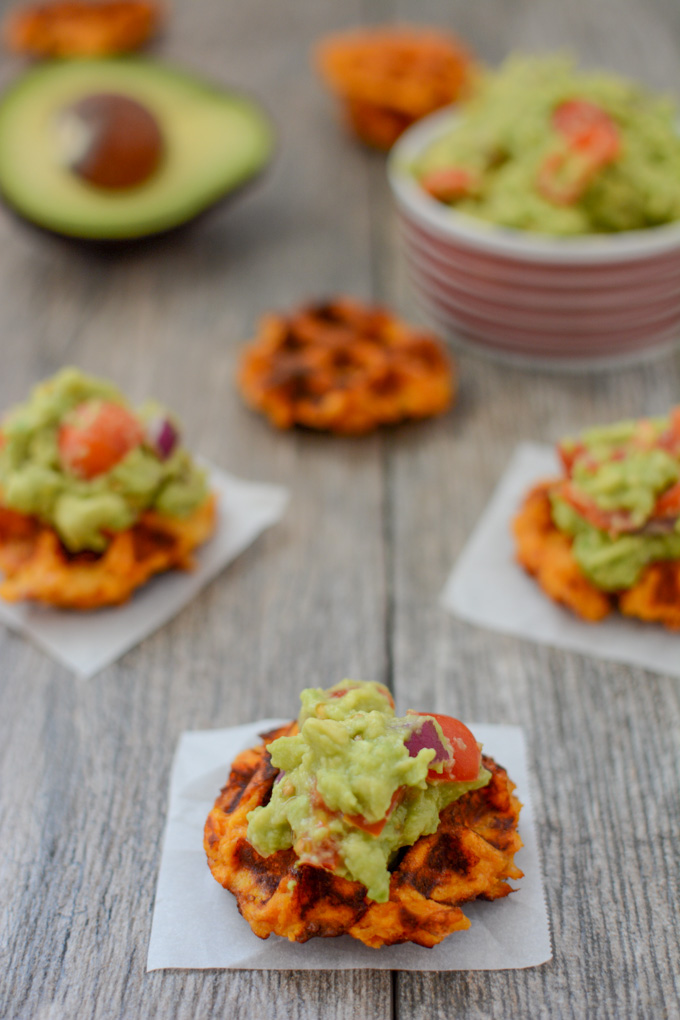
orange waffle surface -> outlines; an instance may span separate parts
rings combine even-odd
[[[157,33],[161,20],[161,7],[148,0],[59,0],[52,2],[23,8],[11,13],[5,21],[4,35],[7,46],[14,52],[40,58],[85,56],[94,57],[127,53],[141,48]]]
[[[389,149],[400,134],[416,120],[458,99],[469,80],[472,64],[469,54],[455,36],[440,30],[405,25],[361,29],[328,37],[319,44],[316,51],[316,64],[322,78],[344,103],[349,123],[360,140],[379,149]]]
[[[507,880],[523,877],[512,858],[522,844],[516,829],[521,805],[514,795],[514,785],[503,768],[485,755],[481,762],[492,773],[489,785],[468,793],[441,812],[439,829],[432,835],[422,836],[399,856],[391,874],[389,900],[383,903],[367,901],[365,887],[321,867],[299,863],[294,849],[282,850],[262,858],[247,841],[248,813],[269,800],[278,770],[272,767],[266,745],[278,737],[295,733],[298,725],[294,723],[264,735],[265,744],[242,753],[234,760],[229,778],[207,820],[204,843],[211,871],[216,880],[235,895],[239,910],[257,936],[264,939],[273,933],[301,943],[315,936],[328,937],[348,934],[373,948],[409,941],[430,948],[452,933],[471,926],[460,907],[473,899],[495,900],[512,892]]]
[[[455,378],[452,364],[440,341],[429,332],[406,325],[382,308],[369,306],[348,298],[338,298],[322,303],[307,305],[288,315],[270,314],[262,320],[259,333],[243,353],[238,376],[239,388],[249,404],[266,415],[279,429],[296,425],[348,435],[364,434],[381,425],[440,414],[450,406],[455,394]]]

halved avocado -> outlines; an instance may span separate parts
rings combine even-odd
[[[103,240],[138,238],[166,231],[188,221],[255,175],[269,160],[273,147],[273,133],[268,119],[256,102],[155,61],[136,58],[54,61],[28,72],[5,93],[0,102],[0,193],[16,211],[39,226],[67,236]],[[83,175],[82,154],[92,136],[82,112],[112,104],[117,112],[143,108],[156,123],[163,144],[156,158],[142,160],[142,180],[127,179],[122,186],[112,186],[109,179]],[[121,136],[124,146],[136,128],[123,119]]]

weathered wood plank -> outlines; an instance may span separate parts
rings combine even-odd
[[[270,714],[296,714],[300,687],[335,682],[345,674],[384,673],[385,592],[379,440],[357,443],[276,434],[240,404],[232,382],[240,342],[249,336],[261,311],[340,289],[368,295],[370,217],[366,157],[338,131],[327,101],[307,70],[308,45],[337,17],[357,19],[357,8],[334,12],[331,4],[306,3],[286,14],[268,1],[228,7],[205,0],[177,6],[165,49],[172,58],[262,96],[281,131],[280,151],[272,171],[237,204],[227,206],[184,233],[132,250],[101,255],[28,230],[3,213],[0,217],[0,323],[8,359],[0,376],[0,407],[21,398],[31,384],[69,360],[117,380],[136,399],[153,392],[183,417],[191,445],[235,473],[284,483],[294,491],[289,515],[168,626],[87,685],[79,684],[22,640],[1,631],[0,782],[2,797],[0,881],[4,911],[0,940],[8,955],[0,990],[0,1015],[10,1017],[329,1017],[392,1016],[390,974],[256,974],[249,972],[144,972],[171,757],[182,729],[223,726]]]
[[[680,690],[676,680],[547,649],[464,625],[436,605],[444,582],[518,441],[525,438],[552,440],[589,422],[664,411],[677,400],[680,364],[676,355],[641,368],[575,378],[501,368],[468,355],[460,357],[462,386],[460,403],[450,417],[389,443],[386,472],[391,512],[394,682],[400,708],[415,705],[486,721],[520,723],[527,730],[534,775],[534,793],[556,957],[550,965],[526,971],[440,975],[400,975],[397,980],[397,1015],[414,1020],[455,1016],[469,1018],[650,1017],[677,1013],[678,950],[675,924],[678,906],[678,865],[673,833],[678,827],[677,797]],[[678,11],[668,5],[639,3],[471,5],[430,2],[421,6],[422,18],[457,26],[488,60],[498,60],[510,49],[571,48],[588,63],[612,67],[663,88],[679,90]],[[395,294],[393,270],[386,275],[384,294],[409,306],[408,294]],[[382,233],[384,257],[394,249],[391,233]],[[401,14],[412,13],[410,4],[396,5]]]
[[[250,88],[266,102],[282,132],[275,169],[248,195],[182,234],[130,251],[104,256],[41,236],[0,214],[0,323],[6,355],[0,378],[0,408],[21,397],[30,385],[68,360],[116,379],[136,398],[152,392],[179,411],[194,447],[234,472],[289,484],[295,494],[287,519],[252,548],[173,622],[88,685],[80,685],[21,639],[0,631],[0,900],[5,908],[0,925],[0,1015],[14,1017],[260,1016],[269,1018],[442,1017],[672,1016],[677,1002],[677,810],[679,705],[677,682],[479,631],[450,618],[437,607],[439,591],[518,439],[557,436],[589,420],[661,411],[678,397],[678,358],[611,375],[572,379],[501,369],[466,355],[459,406],[448,418],[359,443],[303,435],[278,436],[241,406],[231,384],[239,344],[263,309],[338,290],[389,298],[407,312],[413,308],[402,284],[381,157],[365,154],[338,130],[331,104],[313,82],[306,58],[311,41],[332,28],[393,16],[452,25],[492,62],[514,47],[570,46],[592,64],[603,64],[680,91],[680,11],[673,0],[602,0],[564,5],[555,0],[440,1],[295,4],[295,10],[264,0],[238,5],[196,0],[179,4],[162,52],[216,78]],[[527,729],[535,772],[534,791],[556,951],[554,963],[539,970],[490,974],[400,975],[394,1002],[388,973],[258,974],[247,972],[143,973],[171,757],[180,731],[292,712],[303,684],[333,682],[343,674],[393,679],[401,708],[413,703],[487,721],[521,722]],[[4,83],[19,65],[8,62],[0,72]]]

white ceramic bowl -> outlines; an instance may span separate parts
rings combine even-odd
[[[387,171],[399,213],[400,231],[408,272],[420,306],[450,337],[501,357],[560,368],[602,367],[646,357],[670,348],[680,337],[680,223],[639,231],[577,237],[553,237],[505,228],[456,212],[426,195],[409,170],[418,156],[436,139],[456,126],[456,113],[449,108],[425,118],[406,131],[391,150]]]

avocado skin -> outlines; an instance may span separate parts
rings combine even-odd
[[[192,204],[192,208],[178,211],[171,201],[167,214],[155,214],[153,226],[131,223],[128,230],[118,221],[113,232],[105,226],[98,226],[94,216],[84,228],[64,222],[47,222],[16,197],[6,185],[6,175],[0,159],[0,198],[9,212],[42,235],[83,246],[90,251],[121,251],[175,235],[213,210],[231,201],[255,183],[264,174],[275,153],[275,133],[272,119],[256,100],[242,92],[217,85],[171,65],[148,59],[124,57],[99,60],[54,61],[27,72],[10,87],[0,99],[0,152],[6,144],[3,115],[17,93],[24,88],[27,79],[44,78],[46,94],[50,91],[53,74],[74,65],[95,73],[98,67],[129,69],[134,73],[140,67],[147,76],[158,71],[159,77],[183,82],[199,96],[202,89],[213,102],[217,96],[227,107],[232,104],[246,108],[251,112],[260,134],[261,152],[236,180],[220,181],[219,167],[209,189]],[[168,117],[142,94],[134,91],[133,85],[125,85],[125,92],[147,106],[158,118],[168,138],[173,138],[172,116]],[[102,209],[107,209],[119,199],[103,190],[98,197]],[[146,187],[150,199],[154,195],[156,177]],[[110,86],[107,80],[101,84],[94,78],[90,89]],[[60,105],[50,103],[48,94],[47,107],[58,111]],[[55,158],[55,174],[63,173]],[[84,189],[92,194],[92,188],[82,184]],[[162,179],[165,175],[162,169],[158,176]]]
[[[97,256],[123,256],[128,252],[138,252],[163,246],[165,242],[186,235],[189,231],[198,226],[213,213],[229,206],[244,194],[256,189],[269,172],[271,166],[267,163],[251,177],[215,200],[191,217],[171,226],[146,233],[128,237],[100,237],[69,234],[46,227],[27,217],[9,201],[0,186],[0,200],[6,211],[19,226],[36,236],[56,242],[72,251],[80,251]]]

